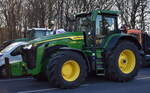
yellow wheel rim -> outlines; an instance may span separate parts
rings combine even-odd
[[[123,50],[120,54],[118,62],[120,70],[124,73],[127,74],[131,73],[134,69],[136,64],[136,60],[135,55],[131,50],[127,49],[125,50]]]
[[[76,61],[72,60],[68,60],[70,61],[66,61],[63,65],[61,71],[62,76],[64,79],[65,80],[71,82],[71,81],[75,81],[79,76],[80,72],[80,66],[79,65]]]

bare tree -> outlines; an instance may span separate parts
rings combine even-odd
[[[3,37],[4,40],[19,38],[23,36],[22,33],[23,31],[27,31],[28,28],[37,27],[45,27],[45,24],[48,24],[50,28],[51,26],[51,20],[55,21],[56,28],[64,28],[69,30],[70,32],[73,27],[73,25],[72,18],[74,14],[82,12],[90,12],[90,11],[98,9],[103,10],[110,10],[115,7],[120,11],[121,11],[120,19],[121,19],[122,24],[127,24],[131,28],[137,28],[143,30],[145,30],[148,25],[147,18],[148,18],[148,14],[150,14],[148,5],[148,0],[0,0],[0,31],[1,37],[3,33],[6,37]],[[1,39],[2,41],[2,36]]]
[[[147,0],[116,0],[116,5],[119,11],[121,11],[121,21],[126,24],[131,28],[134,29],[139,28],[137,29],[145,30],[145,23],[144,23],[145,21],[147,4]],[[140,27],[138,26],[141,25]]]
[[[114,0],[56,0],[54,4],[55,7],[54,7],[56,11],[52,13],[55,14],[52,16],[57,16],[53,19],[56,20],[56,24],[58,28],[63,28],[61,27],[65,28],[63,27],[67,28],[70,28],[72,24],[70,20],[72,15],[76,14],[77,13],[84,12],[88,12],[92,10],[99,9],[104,9],[109,10],[113,7],[115,3]]]
[[[140,5],[139,14],[139,25],[141,26],[139,26],[142,31],[143,31],[147,30],[145,29],[147,25],[146,20],[149,20],[147,19],[148,17],[149,10],[148,7],[148,1],[146,0],[142,0]]]
[[[18,28],[17,30],[17,25],[21,24],[19,22],[19,21],[21,17],[21,12],[22,0],[0,0],[0,4],[2,11],[3,14],[5,18],[6,24],[6,28],[8,29],[9,33],[9,39],[14,39],[18,37],[17,32]]]

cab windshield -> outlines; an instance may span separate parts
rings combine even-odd
[[[85,32],[89,35],[93,30],[95,26],[93,24],[95,23],[96,24],[96,28],[95,31],[96,29],[96,34],[103,35],[107,35],[107,34],[115,31],[116,29],[117,31],[116,17],[114,16],[108,16],[104,15],[104,16],[99,15],[96,17],[96,21],[95,22],[91,21],[91,14],[84,14],[77,16],[76,21],[76,31]]]
[[[86,32],[86,33],[90,34],[93,28],[91,19],[91,15],[87,14],[89,15],[85,14],[87,15],[83,15],[77,16],[76,21],[76,31],[82,32]]]
[[[27,34],[27,38],[33,39],[38,38],[44,36],[50,35],[50,31],[44,30],[35,30],[37,31],[32,30],[30,31],[28,31]]]

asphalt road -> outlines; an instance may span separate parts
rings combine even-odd
[[[150,93],[150,68],[143,68],[139,73],[139,75],[132,81],[125,83],[119,83],[108,81],[101,77],[94,77],[86,81],[85,84],[84,84],[77,88],[73,89],[60,89],[54,88],[47,82],[38,82],[32,78],[30,77],[25,78],[9,79],[1,79],[0,82],[0,93]]]

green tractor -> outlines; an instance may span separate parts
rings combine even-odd
[[[12,43],[17,42],[22,42],[20,41],[25,42],[32,40],[43,36],[50,35],[51,34],[51,30],[46,28],[31,28],[33,29],[28,29],[25,35],[26,35],[25,38],[21,38],[13,40],[8,40],[4,42],[0,45],[0,51],[4,49],[6,47]]]
[[[27,66],[27,71],[35,78],[39,80],[44,79],[44,78],[48,79],[50,83],[56,87],[61,88],[73,88],[78,86],[84,82],[89,73],[93,73],[98,76],[105,76],[107,79],[122,82],[129,81],[133,79],[137,75],[141,62],[141,54],[140,52],[142,48],[135,36],[123,33],[118,29],[118,21],[117,23],[118,11],[95,10],[88,13],[82,13],[76,15],[76,29],[72,32],[68,32],[61,34],[51,36],[47,36],[36,39],[29,42],[29,44],[23,47],[20,52],[23,57],[23,59]],[[14,55],[20,53],[18,52],[14,52]]]
[[[12,52],[17,50],[20,49],[21,46],[27,44],[27,41],[29,41],[33,39],[48,35],[51,35],[51,31],[50,29],[42,28],[31,28],[33,29],[29,29],[26,34],[26,38],[24,38],[13,40],[5,41],[0,47],[0,78],[16,77],[20,76],[19,77],[26,75],[29,75],[25,69],[27,68],[25,68],[25,64],[22,60],[22,59],[21,55],[13,56],[11,54]],[[10,63],[6,63],[6,60],[4,59],[8,58],[9,62]]]

